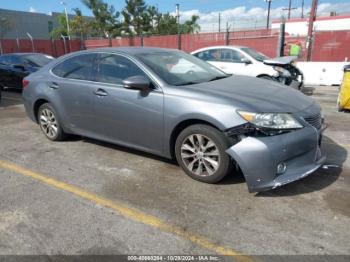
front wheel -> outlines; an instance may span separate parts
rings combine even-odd
[[[188,127],[181,132],[176,141],[175,148],[175,153],[177,161],[187,175],[196,180],[208,183],[216,183],[223,179],[231,170],[232,166],[232,162],[229,156],[225,151],[229,146],[229,143],[224,134],[211,126],[198,124]]]

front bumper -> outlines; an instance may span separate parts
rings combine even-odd
[[[257,192],[269,190],[297,180],[307,176],[323,165],[326,159],[321,153],[320,145],[322,134],[322,130],[318,130],[311,125],[302,129],[288,133],[274,136],[262,137],[246,137],[239,142],[228,149],[226,151],[239,165],[245,177],[249,192]],[[281,163],[285,163],[287,167],[284,173],[280,174],[277,173],[277,166]]]

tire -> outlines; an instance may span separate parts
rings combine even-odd
[[[188,127],[182,131],[176,139],[175,150],[176,159],[178,163],[187,175],[196,180],[207,183],[216,183],[223,179],[232,169],[232,162],[230,157],[225,151],[230,145],[226,137],[218,130],[210,126],[202,124],[197,124]]]
[[[45,136],[50,140],[53,141],[61,141],[65,139],[67,135],[66,134],[63,130],[59,120],[57,117],[57,113],[56,112],[50,103],[46,103],[42,105],[41,105],[38,111],[38,121],[40,128]]]

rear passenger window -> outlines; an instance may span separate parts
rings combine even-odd
[[[135,64],[130,60],[122,56],[111,54],[102,54],[97,61],[97,68],[96,81],[101,82],[115,84],[122,84],[122,81],[128,77],[141,75],[145,76],[145,73]]]
[[[78,55],[68,59],[57,65],[53,68],[52,72],[56,75],[60,77],[73,79],[88,80],[92,80],[92,72],[94,60],[96,56],[96,54],[81,54],[83,55]]]

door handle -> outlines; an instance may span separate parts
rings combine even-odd
[[[94,94],[100,97],[105,96],[109,95],[108,94],[105,90],[101,89],[96,89],[98,90],[94,91]]]
[[[49,88],[54,89],[58,89],[59,87],[60,86],[56,83],[51,83],[49,86]]]

